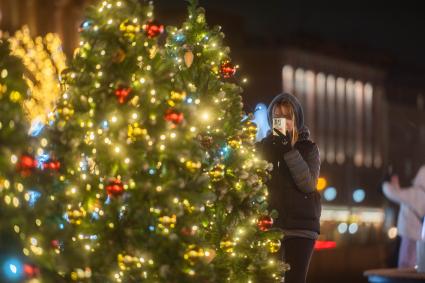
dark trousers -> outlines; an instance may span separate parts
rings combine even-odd
[[[282,252],[283,260],[290,265],[290,270],[285,272],[285,283],[305,283],[310,262],[314,247],[315,240],[306,238],[291,237],[283,240],[282,247]]]

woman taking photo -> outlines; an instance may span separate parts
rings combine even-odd
[[[320,195],[316,189],[316,185],[320,169],[320,160],[318,146],[309,139],[309,130],[304,125],[303,110],[298,100],[290,94],[284,93],[274,97],[268,109],[268,118],[272,129],[266,137],[257,144],[258,151],[263,158],[274,165],[268,185],[269,191],[269,204],[271,209],[275,209],[279,214],[275,226],[282,229],[284,233],[281,251],[283,259],[290,265],[290,270],[285,273],[285,283],[305,283],[307,273],[315,242],[320,232],[320,216],[321,212]],[[281,123],[285,123],[282,128],[287,130],[283,134],[272,121],[277,118],[284,118]]]

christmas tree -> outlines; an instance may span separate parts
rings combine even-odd
[[[18,232],[24,243],[24,252],[41,268],[43,279],[47,281],[54,275],[66,282],[280,282],[284,266],[275,255],[280,246],[281,232],[272,228],[274,214],[267,210],[267,163],[256,158],[254,147],[256,127],[242,111],[241,89],[234,81],[236,67],[232,65],[228,48],[223,45],[223,35],[218,28],[210,29],[206,23],[204,11],[191,2],[188,19],[180,28],[169,26],[166,33],[163,25],[155,21],[152,4],[137,0],[105,1],[91,8],[80,28],[81,41],[69,68],[62,72],[63,92],[57,106],[55,124],[40,139],[45,139],[43,168],[49,169],[36,180],[37,198],[25,207],[27,224],[22,223]]]
[[[28,142],[27,133],[29,126],[22,108],[21,104],[27,93],[27,86],[23,78],[25,68],[18,58],[10,55],[10,49],[8,40],[0,37],[0,114],[0,195],[2,199],[2,203],[0,207],[0,214],[3,219],[6,213],[6,205],[13,205],[17,206],[18,199],[8,194],[9,189],[14,186],[14,181],[13,177],[15,174],[18,157],[24,153]],[[6,225],[2,220],[2,228]]]
[[[35,163],[28,153],[32,150],[32,142],[27,133],[30,128],[30,124],[24,111],[22,105],[27,97],[28,87],[24,79],[24,75],[27,71],[19,58],[10,55],[11,51],[9,44],[8,37],[0,38],[0,157],[0,258],[0,263],[2,267],[12,266],[12,271],[5,268],[0,273],[0,277],[6,276],[10,279],[18,279],[22,276],[16,268],[22,258],[19,239],[13,230],[17,231],[19,229],[17,224],[25,220],[23,215],[16,213],[16,209],[19,209],[22,201],[20,197],[24,190],[25,180],[25,176],[31,172],[35,167]]]
[[[60,41],[57,36],[50,34],[43,38],[39,37],[33,40],[30,35],[28,28],[24,27],[12,37],[5,37],[1,39],[0,62],[1,77],[0,82],[0,117],[0,196],[2,200],[0,204],[1,242],[0,248],[3,255],[11,256],[13,263],[10,269],[5,262],[5,273],[12,279],[21,279],[24,275],[31,277],[36,275],[37,269],[29,264],[25,264],[25,275],[22,265],[18,259],[23,257],[20,245],[11,243],[16,242],[19,237],[25,240],[25,231],[30,231],[39,225],[46,214],[41,213],[34,215],[33,206],[40,196],[39,190],[35,186],[43,184],[48,188],[52,180],[49,172],[58,165],[47,160],[43,150],[47,145],[47,140],[38,138],[48,118],[48,113],[52,110],[59,93],[58,86],[58,72],[65,63],[65,59],[60,47]],[[23,253],[28,254],[25,249]]]
[[[257,159],[253,145],[257,131],[255,124],[251,122],[252,118],[244,114],[242,108],[242,89],[236,82],[235,76],[238,66],[231,63],[230,49],[223,44],[224,35],[219,26],[209,28],[206,21],[204,8],[197,8],[196,1],[190,1],[187,21],[179,28],[169,27],[169,36],[166,46],[169,56],[173,57],[175,66],[178,70],[173,78],[174,88],[181,89],[188,94],[185,103],[191,105],[189,122],[196,125],[197,138],[204,152],[201,169],[210,176],[208,187],[214,194],[214,201],[206,201],[205,215],[209,221],[201,220],[204,225],[197,235],[216,248],[217,254],[213,262],[217,282],[279,282],[286,266],[271,255],[279,250],[281,235],[278,230],[271,229],[275,213],[267,211],[267,189],[264,183],[267,177],[267,163]]]

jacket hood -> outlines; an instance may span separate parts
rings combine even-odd
[[[281,93],[274,98],[269,105],[268,110],[268,119],[270,127],[271,128],[273,124],[272,122],[273,114],[273,109],[274,105],[285,101],[289,102],[293,106],[295,117],[295,122],[299,135],[299,140],[309,139],[310,133],[308,129],[304,124],[304,115],[302,107],[298,99],[294,96],[288,93]]]

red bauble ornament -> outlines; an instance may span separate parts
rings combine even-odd
[[[59,240],[52,240],[51,242],[51,246],[56,249],[58,249],[60,247],[60,243]]]
[[[148,38],[152,38],[155,37],[164,32],[164,25],[158,23],[154,21],[147,23],[144,27],[145,32]]]
[[[26,278],[34,278],[39,276],[40,274],[40,270],[36,266],[28,264],[24,264],[23,270]]]
[[[165,114],[164,119],[165,117],[165,120],[169,121],[175,124],[179,124],[183,121],[184,117],[184,114],[173,109],[168,109]]]
[[[126,100],[126,99],[130,93],[131,93],[132,89],[128,87],[119,87],[119,88],[115,90],[115,95],[117,96],[119,103],[123,104]]]
[[[188,227],[183,227],[181,230],[181,234],[184,236],[193,236],[195,235],[195,231],[192,229]]]
[[[22,155],[17,165],[17,169],[21,172],[22,175],[27,176],[31,174],[31,170],[32,171],[36,168],[38,164],[37,160],[33,157],[29,155]]]
[[[124,186],[121,180],[115,179],[111,180],[106,187],[107,194],[112,197],[117,197],[122,195],[124,191]]]
[[[257,224],[258,228],[262,231],[266,231],[270,229],[272,227],[273,223],[273,218],[269,217],[271,216],[264,215],[266,216],[262,216],[258,219]]]
[[[50,161],[43,164],[43,169],[47,169],[54,170],[56,171],[60,169],[60,162],[58,161]]]
[[[20,159],[19,166],[19,168],[24,169],[22,170],[28,169],[32,169],[36,168],[38,163],[36,159],[29,155],[22,155]]]
[[[236,72],[236,68],[230,61],[226,61],[222,63],[220,68],[222,76],[227,79],[227,78],[231,78]]]

